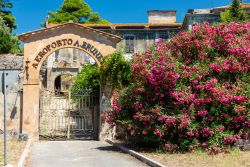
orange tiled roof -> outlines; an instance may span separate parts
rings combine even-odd
[[[140,26],[147,27],[164,26],[180,26],[183,24],[181,23],[161,23],[157,24],[141,23],[118,23],[114,24],[80,24],[80,25],[88,27],[136,27]],[[61,24],[49,24],[48,27],[54,27],[59,25]]]

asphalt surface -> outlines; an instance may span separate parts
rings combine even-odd
[[[112,146],[105,142],[95,141],[45,141],[39,142],[33,144],[27,163],[26,167],[148,167],[148,166],[131,156],[127,154],[122,152],[118,149]]]

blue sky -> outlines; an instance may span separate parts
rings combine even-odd
[[[231,0],[85,0],[91,7],[93,11],[99,12],[102,18],[106,19],[112,23],[147,23],[147,10],[177,10],[177,21],[182,22],[185,15],[188,9],[197,8],[209,8],[217,6],[221,6],[230,4]],[[56,11],[61,4],[62,4],[63,0],[12,0],[13,4],[13,8],[12,10],[13,14],[16,18],[17,23],[19,27],[13,32],[19,34],[38,29],[40,29],[40,24],[46,16],[48,11]],[[244,0],[244,3],[250,3],[250,0]]]

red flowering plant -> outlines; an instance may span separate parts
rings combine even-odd
[[[248,139],[250,126],[249,109],[249,100],[250,80],[249,76],[250,62],[250,23],[241,24],[235,23],[211,26],[206,23],[197,26],[190,32],[182,32],[175,36],[170,42],[166,43],[158,41],[152,49],[144,54],[135,54],[132,64],[132,84],[115,95],[113,105],[113,110],[108,113],[107,121],[112,125],[119,126],[123,128],[129,141],[134,143],[160,147],[170,152],[181,151],[193,151],[197,148],[202,148],[211,154],[222,152],[224,150],[235,143],[238,138]]]

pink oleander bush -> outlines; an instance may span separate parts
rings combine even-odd
[[[212,26],[205,24],[198,25],[190,32],[182,32],[175,36],[170,42],[166,43],[159,41],[155,45],[150,51],[144,54],[135,54],[132,64],[132,82],[127,88],[120,90],[115,94],[112,106],[112,110],[108,112],[107,121],[111,126],[116,125],[118,128],[123,129],[125,138],[130,142],[145,146],[152,146],[159,147],[172,153],[179,151],[193,151],[198,148],[202,148],[211,154],[223,152],[235,143],[238,138],[249,139],[250,117],[249,106],[250,86],[250,23],[240,24],[234,23]]]

